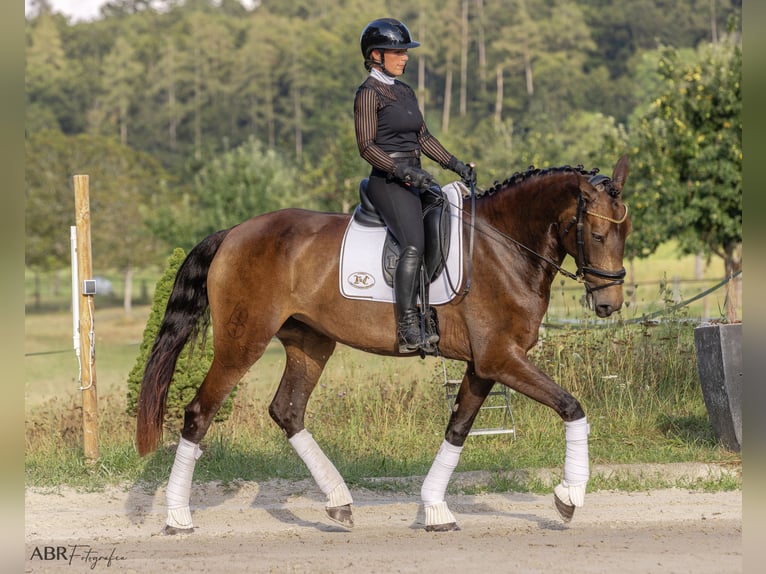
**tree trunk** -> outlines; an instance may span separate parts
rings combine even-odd
[[[124,291],[123,304],[125,317],[130,319],[132,312],[132,280],[134,271],[132,265],[128,264],[125,271],[124,280]]]
[[[702,254],[697,254],[695,257],[694,275],[694,279],[701,281],[704,277],[704,258]],[[707,319],[709,316],[709,305],[710,307],[709,297],[703,297],[702,302],[703,306],[702,317]]]
[[[487,69],[486,46],[484,30],[484,23],[483,0],[475,0],[477,9],[478,35],[477,41],[479,72],[479,87],[482,97],[486,95],[487,85]]]
[[[176,103],[175,84],[171,82],[168,92],[169,125],[168,127],[169,145],[171,150],[176,151],[177,147],[177,130],[178,120],[176,116]]]
[[[494,118],[497,125],[502,124],[503,98],[503,68],[501,64],[496,67],[496,89],[495,112]]]
[[[302,140],[302,111],[300,97],[300,91],[298,87],[294,86],[293,89],[293,99],[294,113],[295,129],[294,133],[295,137],[295,145],[296,159],[300,162],[302,158],[303,143]]]
[[[731,242],[725,246],[725,267],[726,277],[730,279],[726,286],[726,303],[725,307],[727,319],[729,323],[736,322],[741,298],[741,274],[734,278],[734,275],[742,270],[742,244],[738,242]]]
[[[120,117],[120,140],[122,145],[127,145],[128,128],[127,123],[128,108],[127,104],[121,104],[119,113]]]
[[[34,306],[36,309],[40,309],[42,305],[41,286],[40,272],[34,272]]]
[[[196,44],[194,52],[195,52],[194,77],[194,156],[196,160],[201,160],[202,156],[202,144],[201,121],[201,91],[200,68],[200,49]]]
[[[525,73],[526,85],[527,93],[530,97],[534,94],[532,64],[531,63],[531,57],[528,44],[525,39],[523,46],[523,53]]]
[[[177,127],[179,122],[177,117],[176,96],[176,90],[174,78],[175,74],[174,48],[172,42],[168,42],[168,57],[167,55],[168,67],[167,72],[169,77],[167,78],[168,84],[167,96],[168,112],[169,119],[168,126],[169,146],[171,150],[176,151],[177,147]]]
[[[426,56],[420,56],[418,59],[418,78],[417,82],[418,88],[418,101],[421,113],[425,118],[426,112],[426,97],[425,82],[426,60]],[[419,18],[419,29],[418,36],[422,44],[426,41],[425,34],[425,18]]]
[[[459,111],[460,117],[465,117],[467,110],[467,79],[468,57],[469,32],[468,19],[468,0],[463,0],[462,4],[461,27],[461,45],[460,68],[460,82]]]
[[[266,88],[266,115],[268,135],[268,144],[270,149],[274,149],[276,146],[276,124],[274,106],[274,101],[273,76],[270,72]]]
[[[453,74],[451,62],[448,62],[447,67],[445,81],[445,88],[442,121],[442,131],[446,134],[449,129],[452,84],[453,78]]]

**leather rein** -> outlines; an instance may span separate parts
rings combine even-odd
[[[578,198],[578,202],[576,214],[569,222],[562,233],[565,237],[573,227],[576,226],[577,255],[575,260],[577,268],[574,274],[564,268],[549,258],[535,251],[512,237],[489,225],[494,232],[554,267],[558,272],[569,278],[584,284],[587,293],[591,293],[611,286],[623,284],[626,270],[623,266],[620,270],[605,270],[594,267],[589,264],[585,252],[584,229],[584,218],[585,214],[600,218],[619,225],[627,219],[628,207],[625,203],[625,212],[619,220],[586,210],[586,200],[581,193]],[[470,238],[468,279],[462,295],[467,295],[471,284],[473,241],[473,232],[476,226],[475,219],[475,192],[471,185],[472,214],[470,226],[471,233]],[[594,287],[590,286],[585,280],[586,274],[610,281]],[[602,175],[592,177],[589,181],[595,184],[594,179],[598,178],[598,183],[605,183],[610,184],[611,180]]]

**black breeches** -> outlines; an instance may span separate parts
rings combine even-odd
[[[425,245],[422,204],[418,190],[411,190],[394,181],[388,181],[385,177],[377,176],[374,170],[369,179],[367,191],[370,200],[378,211],[389,230],[402,248],[413,245],[421,256],[424,252]]]

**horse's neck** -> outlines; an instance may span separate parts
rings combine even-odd
[[[512,242],[517,242],[532,251],[553,261],[557,264],[561,263],[566,254],[559,236],[559,223],[565,216],[565,212],[572,211],[573,205],[572,193],[560,186],[521,186],[515,189],[502,190],[496,194],[477,202],[477,216],[508,238],[512,238]]]

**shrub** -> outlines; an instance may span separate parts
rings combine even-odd
[[[212,346],[205,345],[205,340],[210,337],[199,337],[193,346],[188,343],[179,356],[171,385],[168,394],[165,424],[170,430],[179,431],[183,424],[185,406],[193,399],[211,364],[213,355]],[[168,259],[166,270],[156,284],[152,308],[144,332],[136,362],[128,377],[127,406],[127,413],[132,416],[136,416],[139,391],[145,367],[155,340],[160,329],[166,306],[172,290],[176,274],[186,255],[183,249],[177,247]],[[227,419],[232,410],[233,400],[236,394],[236,387],[225,402],[214,419],[219,422]]]

